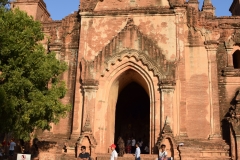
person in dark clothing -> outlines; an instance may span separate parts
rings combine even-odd
[[[90,155],[87,151],[86,153],[86,146],[81,146],[81,152],[78,157],[78,160],[89,160],[90,159]]]

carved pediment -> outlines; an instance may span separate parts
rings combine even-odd
[[[93,147],[95,148],[97,144],[97,142],[92,132],[92,129],[89,117],[87,117],[86,120],[85,125],[83,126],[81,134],[77,141],[77,143],[81,145],[85,137],[86,138],[87,138],[92,148]]]
[[[122,60],[125,57],[135,57],[136,61],[140,61],[147,66],[149,70],[153,71],[154,75],[161,79],[169,79],[173,80],[175,73],[175,63],[168,61],[163,53],[161,48],[157,44],[157,43],[152,40],[142,33],[134,23],[132,19],[129,18],[125,27],[100,51],[93,61],[87,61],[83,59],[82,61],[84,65],[83,66],[83,74],[88,76],[84,76],[83,78],[92,78],[92,71],[99,72],[100,76],[104,76],[105,71],[108,71],[111,65],[113,65],[117,62]]]
[[[162,49],[157,45],[157,42],[155,42],[142,33],[141,32],[136,25],[134,25],[133,19],[129,18],[125,27],[108,43],[102,50],[99,54],[103,54],[104,57],[106,62],[111,56],[119,53],[125,50],[127,50],[132,49],[141,51],[150,57],[151,59],[156,60],[160,57],[161,59],[165,59],[165,57],[162,53]]]
[[[161,147],[161,146],[163,143],[165,139],[169,139],[171,142],[174,148],[175,146],[176,148],[176,141],[175,141],[173,133],[169,123],[167,122],[166,122],[162,130],[162,131],[159,136],[160,136],[157,141],[156,145],[158,148],[159,150]]]
[[[100,0],[81,0],[80,7],[80,11],[83,12],[89,12],[93,11],[99,1]]]

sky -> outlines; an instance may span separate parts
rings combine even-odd
[[[47,8],[53,20],[60,20],[64,18],[66,16],[78,10],[78,8],[80,0],[68,0],[70,1],[64,0],[44,0],[47,6]],[[231,5],[233,0],[212,0],[212,2],[214,6],[216,9],[216,16],[230,16],[231,14],[229,11],[229,9]],[[199,0],[200,4],[200,9],[204,0]]]

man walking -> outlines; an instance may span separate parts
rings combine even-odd
[[[16,144],[13,140],[12,138],[9,145],[9,156],[10,160],[12,160],[14,155],[14,151]]]
[[[90,154],[86,152],[86,146],[81,146],[81,153],[79,155],[78,160],[89,160],[90,158]]]
[[[111,155],[110,160],[117,160],[118,154],[115,149],[116,147],[115,143],[114,145],[113,143],[110,147],[112,151]]]
[[[141,150],[140,152],[139,144],[136,144],[135,156],[135,160],[140,160],[140,156]]]

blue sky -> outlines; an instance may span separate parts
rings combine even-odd
[[[80,0],[68,0],[70,1],[64,0],[45,0],[46,5],[47,3],[47,8],[50,13],[53,20],[60,20],[73,12],[78,10],[78,8]],[[229,9],[233,0],[212,0],[213,5],[216,7],[216,16],[229,16],[231,15],[229,11]],[[201,7],[202,5],[203,0],[199,0],[200,4]]]

